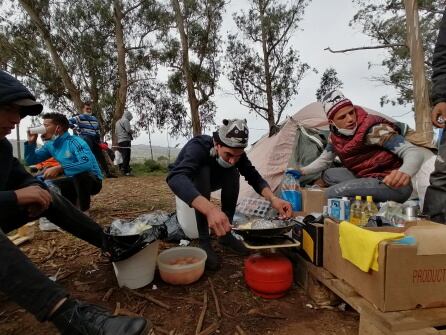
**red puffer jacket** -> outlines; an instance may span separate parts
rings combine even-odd
[[[358,127],[353,137],[347,137],[340,134],[331,133],[330,138],[335,152],[341,160],[344,166],[352,172],[358,177],[383,177],[387,175],[393,170],[398,169],[402,164],[402,160],[396,155],[380,146],[366,145],[366,136],[370,128],[377,124],[384,123],[388,124],[399,133],[399,129],[391,122],[379,116],[369,114],[360,107],[355,105]]]

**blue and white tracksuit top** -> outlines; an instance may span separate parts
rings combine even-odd
[[[36,143],[32,143],[26,142],[24,147],[25,149],[25,159],[28,165],[36,164],[45,160],[53,156],[61,165],[66,176],[74,176],[83,172],[90,172],[92,173],[102,180],[103,176],[96,160],[87,143],[81,137],[69,135],[68,131],[54,140],[46,141],[42,147],[37,150]]]

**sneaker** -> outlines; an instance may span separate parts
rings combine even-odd
[[[219,243],[224,247],[239,255],[245,256],[249,255],[249,250],[245,247],[241,241],[237,239],[236,239],[230,232],[225,235],[219,238]]]
[[[206,252],[207,256],[207,258],[205,263],[205,267],[207,270],[214,271],[218,270],[220,266],[220,261],[219,257],[216,253],[211,245],[210,241],[200,241],[199,246],[202,249]]]
[[[151,328],[150,322],[141,317],[115,316],[106,310],[99,306],[85,303],[75,300],[69,299],[57,310],[51,320],[55,325],[62,335],[148,335]]]

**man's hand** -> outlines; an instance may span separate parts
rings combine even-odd
[[[27,210],[30,218],[36,218],[40,216],[45,210],[45,208],[44,208],[38,204],[32,204],[27,207]]]
[[[281,218],[288,218],[292,216],[292,207],[290,203],[276,196],[274,196],[271,201],[271,203],[272,207],[278,211]]]
[[[27,139],[28,143],[36,143],[38,136],[38,134],[31,134],[28,130],[27,135]]]
[[[439,128],[443,128],[445,127],[445,123],[444,122],[442,123],[438,122],[438,118],[441,116],[446,122],[446,102],[441,102],[437,104],[436,104],[433,109],[431,114],[431,118],[433,125]]]
[[[395,188],[399,188],[405,186],[407,186],[411,181],[411,177],[407,174],[398,170],[392,170],[391,173],[384,178],[383,182],[390,187]]]
[[[42,211],[46,210],[50,206],[51,202],[51,197],[50,193],[46,190],[39,186],[35,185],[33,186],[29,186],[15,191],[17,198],[17,204],[22,205],[28,207],[31,205],[40,207]]]
[[[231,226],[228,218],[225,213],[222,212],[219,208],[215,207],[209,211],[206,216],[207,217],[208,225],[215,233],[218,236],[222,236],[224,235],[231,230]]]
[[[61,166],[54,166],[56,167],[52,167],[45,169],[45,171],[43,173],[44,178],[47,179],[53,179],[62,174],[63,170]]]

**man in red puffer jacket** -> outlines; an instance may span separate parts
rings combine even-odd
[[[413,145],[404,138],[395,124],[380,116],[369,114],[362,108],[355,105],[339,91],[333,91],[325,96],[322,101],[323,107],[329,121],[331,131],[328,144],[322,153],[320,157],[306,167],[302,167],[301,171],[304,175],[324,171],[322,178],[329,187],[326,191],[326,196],[330,198],[346,196],[351,197],[358,195],[363,196],[371,195],[375,201],[380,202],[391,200],[399,202],[404,202],[409,198],[412,192],[411,178],[417,173],[423,162],[427,149]],[[340,168],[329,168],[337,155],[339,157],[344,167]]]

